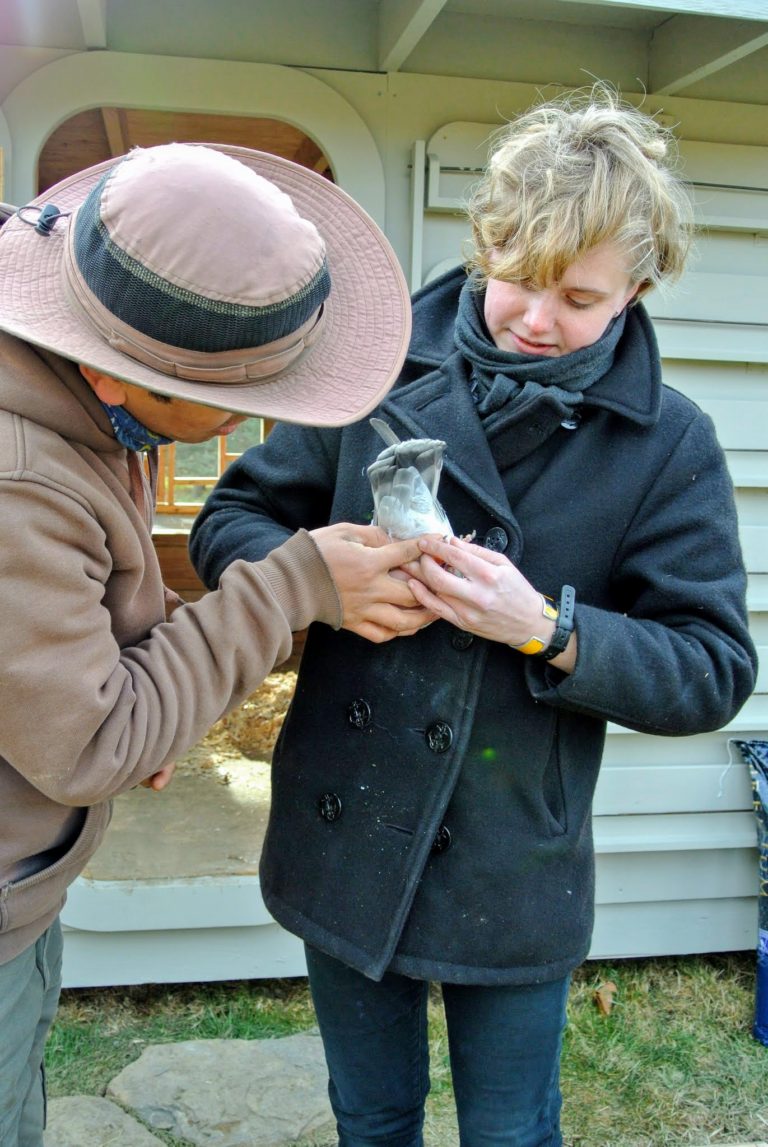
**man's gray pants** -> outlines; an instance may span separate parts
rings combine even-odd
[[[56,1012],[61,985],[62,934],[58,919],[36,942],[9,962],[0,966],[0,1144],[4,1147],[42,1147],[46,1104],[43,1059],[46,1038]]]

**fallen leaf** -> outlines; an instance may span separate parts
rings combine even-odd
[[[605,981],[598,986],[593,993],[593,999],[601,1015],[606,1016],[610,1014],[614,1004],[616,995],[618,991],[617,985],[612,981]]]

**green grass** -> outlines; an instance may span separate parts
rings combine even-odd
[[[570,1020],[563,1057],[564,1120],[572,1143],[581,1147],[675,1147],[686,1144],[723,1143],[767,1138],[768,1132],[768,1050],[752,1038],[755,957],[745,953],[724,956],[621,962],[612,967],[587,965],[576,978],[570,1004]],[[602,1016],[591,999],[599,980],[613,980],[618,988],[615,1006],[609,1016]]]
[[[768,1049],[752,1039],[755,957],[751,952],[716,956],[587,963],[575,976],[569,1004],[569,1022],[563,1054],[564,1132],[569,1147],[684,1147],[768,1139]],[[48,1045],[47,1066],[50,1095],[103,1094],[108,1082],[148,1044],[190,1039],[269,1038],[309,1029],[315,1022],[304,979],[66,991]],[[457,1142],[446,1038],[438,989],[434,989],[430,1007],[431,1086],[425,1140],[432,1147],[454,1147]],[[595,988],[608,979],[617,985],[614,1007],[603,1016],[593,1001]],[[315,1139],[316,1147],[330,1147],[335,1138]]]

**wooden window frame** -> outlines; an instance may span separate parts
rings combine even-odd
[[[178,491],[191,486],[203,486],[209,492],[230,463],[240,456],[241,451],[234,452],[228,449],[228,438],[223,436],[218,438],[217,446],[216,469],[214,474],[181,476],[176,473],[176,460],[177,444],[173,443],[160,447],[158,451],[158,478],[156,502],[156,511],[165,515],[183,515],[197,512],[203,506],[203,501],[178,501]],[[254,418],[253,422],[261,424],[259,434],[254,443],[263,442],[274,424],[272,420]]]

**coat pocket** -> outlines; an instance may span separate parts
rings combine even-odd
[[[560,750],[559,721],[556,721],[547,762],[542,777],[542,798],[553,835],[564,835],[568,830],[567,805]]]

